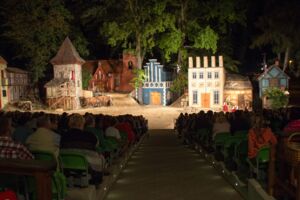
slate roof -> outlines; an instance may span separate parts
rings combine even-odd
[[[227,73],[226,76],[225,84],[224,89],[236,90],[247,89],[252,89],[252,85],[248,77],[247,76],[243,76],[239,74],[233,74]]]
[[[50,63],[54,65],[73,64],[82,64],[85,62],[79,55],[77,51],[68,37],[66,37],[59,50],[55,57],[51,59]]]
[[[11,67],[7,67],[6,70],[8,72],[15,73],[24,74],[28,74],[29,72],[25,70],[19,69],[21,68]]]
[[[7,61],[1,56],[0,57],[0,64],[2,64],[7,65]]]
[[[69,79],[65,78],[55,78],[49,81],[49,82],[45,84],[45,87],[56,87],[61,85],[70,81]]]
[[[260,80],[264,77],[264,75],[271,71],[273,68],[276,68],[288,78],[290,77],[281,69],[275,65],[273,65],[269,67],[265,70],[267,71],[265,71],[261,74],[260,75],[257,79]]]

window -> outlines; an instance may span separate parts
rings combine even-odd
[[[214,93],[214,104],[219,104],[219,91],[214,91],[213,95]]]
[[[131,70],[133,69],[133,63],[134,62],[130,61],[128,63],[128,69]]]
[[[214,73],[214,78],[217,79],[219,78],[219,73],[217,72]]]
[[[198,92],[197,91],[193,91],[193,104],[197,104],[198,102]]]
[[[265,79],[263,79],[262,82],[262,86],[264,87],[268,87],[269,85],[269,80]]]
[[[199,75],[199,79],[203,79],[204,77],[203,72],[200,72]]]
[[[208,72],[207,76],[209,80],[210,79],[212,78],[212,72]]]
[[[71,80],[75,80],[75,72],[73,71],[71,71]]]
[[[2,96],[5,97],[7,96],[6,91],[7,90],[2,90]]]
[[[286,79],[280,79],[280,86],[283,87],[287,87],[287,83]]]
[[[194,80],[195,79],[197,78],[196,72],[193,72],[192,76]]]

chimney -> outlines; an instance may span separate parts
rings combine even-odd
[[[208,66],[208,57],[206,56],[204,56],[203,60],[204,68],[207,68]]]
[[[223,67],[223,56],[219,56],[219,67]]]
[[[216,67],[216,61],[215,56],[211,56],[211,67]]]
[[[191,57],[189,57],[189,68],[193,68],[193,58]]]
[[[201,66],[200,61],[200,57],[196,57],[196,68],[200,68]]]

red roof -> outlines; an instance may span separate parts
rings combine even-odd
[[[120,73],[119,69],[121,68],[122,70],[122,62],[119,60],[99,60],[99,66],[102,67],[103,70],[106,74],[111,73]]]
[[[50,63],[54,65],[71,64],[82,64],[85,62],[79,55],[77,51],[68,37],[66,37],[59,50],[55,57],[51,59]]]
[[[7,63],[7,62],[4,58],[0,56],[0,64],[2,64],[6,65]]]
[[[91,61],[87,61],[82,65],[82,69],[84,69],[88,71],[89,73],[94,74],[96,71],[98,67],[98,62],[97,60],[93,60]]]

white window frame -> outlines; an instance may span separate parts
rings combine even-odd
[[[219,72],[215,72],[214,74],[214,78],[217,79],[219,79]]]
[[[207,78],[210,79],[212,79],[212,72],[208,72],[207,74]]]
[[[216,91],[213,91],[213,101],[214,105],[219,105],[220,101],[220,92],[218,90],[214,90]]]
[[[197,73],[195,72],[192,73],[192,78],[195,79],[197,78]]]
[[[204,79],[204,74],[205,73],[201,72],[199,74],[199,79]]]
[[[193,91],[193,96],[192,100],[194,105],[197,104],[198,104],[198,91],[196,90]]]

